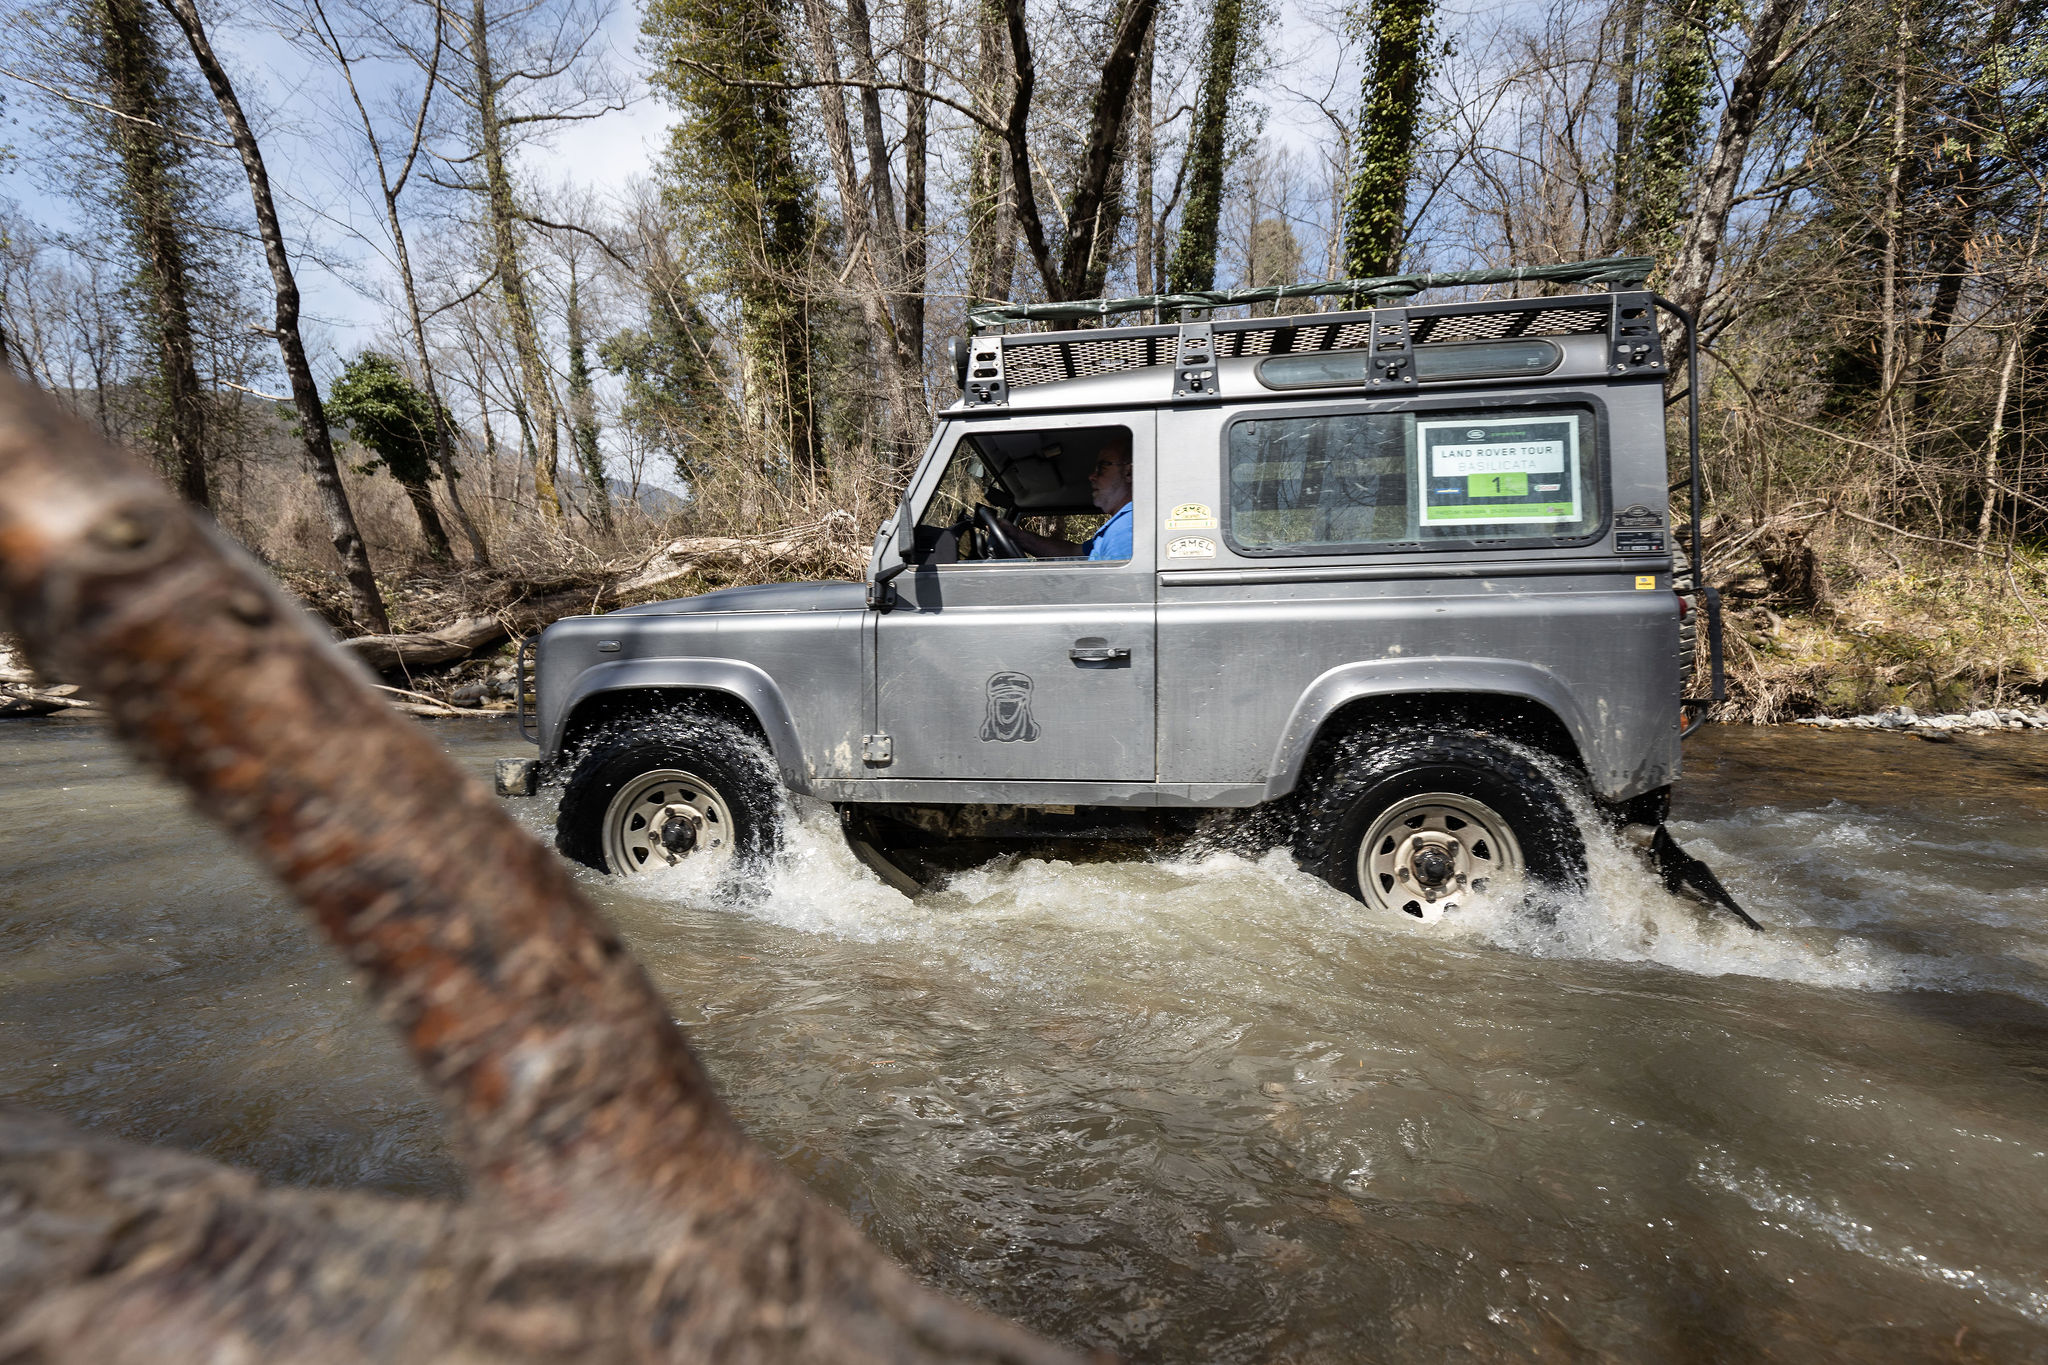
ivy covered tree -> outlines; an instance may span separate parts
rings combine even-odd
[[[1203,62],[1203,73],[1187,155],[1187,196],[1175,248],[1168,266],[1168,290],[1175,292],[1207,290],[1214,287],[1218,229],[1228,161],[1227,134],[1234,94],[1241,80],[1247,32],[1258,16],[1258,0],[1217,0],[1211,16]]]
[[[72,32],[63,64],[78,75],[94,103],[79,106],[112,153],[119,179],[88,173],[88,190],[119,222],[136,267],[131,290],[139,306],[137,320],[152,364],[148,383],[152,437],[182,495],[196,506],[211,507],[207,465],[206,403],[197,368],[202,341],[195,317],[205,288],[201,276],[219,268],[204,243],[198,159],[215,139],[201,134],[200,93],[168,61],[163,16],[141,0],[74,0],[68,15]]]
[[[1417,125],[1432,66],[1440,51],[1436,37],[1435,0],[1386,0],[1373,6],[1365,22],[1370,53],[1362,83],[1357,139],[1358,149],[1346,193],[1344,224],[1344,268],[1349,278],[1366,278],[1398,273],[1405,244],[1407,199],[1415,162]]]
[[[404,489],[418,519],[430,557],[438,564],[453,563],[451,546],[432,499],[429,484],[438,474],[435,464],[436,416],[433,404],[393,357],[377,352],[365,352],[348,362],[330,391],[327,413],[349,425],[354,439],[375,457],[355,469],[366,476],[382,467]]]
[[[808,282],[811,252],[818,229],[814,180],[800,156],[790,90],[781,87],[797,74],[781,10],[775,5],[728,5],[716,0],[648,0],[642,27],[658,63],[650,81],[680,114],[660,170],[664,196],[672,213],[703,238],[720,286],[737,301],[741,325],[740,364],[745,412],[750,425],[785,448],[793,468],[813,476],[824,467],[813,378],[817,347]]]

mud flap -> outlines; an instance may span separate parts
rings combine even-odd
[[[1708,866],[1682,848],[1663,825],[1658,824],[1648,848],[1648,854],[1665,887],[1674,894],[1686,895],[1707,905],[1725,908],[1753,930],[1761,932],[1763,927],[1739,905]]]

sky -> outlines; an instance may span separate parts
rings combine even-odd
[[[211,34],[257,130],[294,250],[307,345],[317,375],[325,384],[345,358],[391,333],[396,320],[383,301],[396,275],[385,260],[381,201],[350,184],[364,161],[354,110],[330,61],[290,44],[264,18],[297,7],[295,0],[246,0],[210,13]],[[646,89],[644,61],[636,51],[640,8],[631,0],[616,0],[601,28],[613,60],[630,73],[634,99],[624,110],[559,129],[546,144],[524,148],[517,171],[522,183],[583,188],[602,200],[619,196],[634,179],[645,176],[664,143],[672,113]],[[1300,151],[1311,174],[1318,144],[1328,137],[1328,122],[1285,92],[1330,93],[1340,108],[1356,101],[1356,76],[1331,69],[1338,58],[1319,12],[1330,0],[1279,0],[1267,41],[1274,60],[1263,84],[1268,144]],[[72,232],[79,228],[75,206],[45,191],[30,158],[16,157],[0,167],[0,194],[43,225]],[[0,139],[16,149],[32,149],[41,138],[32,91],[0,78],[6,120]],[[1184,21],[1198,26],[1207,12],[1195,0]],[[35,0],[0,0],[1,13]],[[610,377],[600,376],[600,402]]]

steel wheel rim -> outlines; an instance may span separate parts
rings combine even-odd
[[[1479,799],[1453,793],[1431,792],[1409,797],[1390,807],[1372,822],[1359,846],[1356,868],[1362,900],[1374,907],[1432,923],[1470,898],[1521,876],[1525,865],[1519,842],[1506,819]]]
[[[612,872],[633,876],[685,864],[705,866],[730,862],[736,852],[737,832],[730,804],[716,786],[696,774],[680,769],[662,769],[643,773],[623,785],[607,807],[603,828],[605,861]],[[673,848],[664,836],[669,826],[679,821],[689,830],[688,848]]]

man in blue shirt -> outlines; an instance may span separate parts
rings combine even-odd
[[[1133,553],[1133,476],[1130,438],[1121,431],[1102,445],[1089,480],[1095,507],[1109,516],[1105,524],[1084,544],[1040,535],[1020,528],[1005,518],[996,518],[999,524],[1027,553],[1040,558],[1083,558],[1093,561],[1128,561]]]

